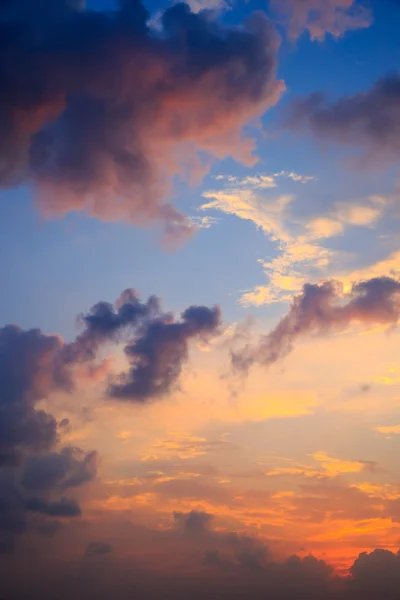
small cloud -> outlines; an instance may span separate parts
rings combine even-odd
[[[107,542],[93,541],[88,544],[85,550],[84,555],[87,557],[91,557],[95,556],[111,554],[112,552],[112,545]]]
[[[191,226],[192,226],[199,229],[208,229],[217,224],[220,220],[219,218],[208,216],[200,217],[202,216],[190,216],[192,217],[188,217],[188,220]]]
[[[379,426],[375,427],[375,431],[388,436],[395,435],[400,435],[400,425],[393,425],[389,426]]]
[[[316,181],[317,178],[314,176],[304,175],[298,174],[292,171],[286,171],[282,171],[274,174],[274,177],[283,177],[291,179],[296,182],[300,183],[305,184],[312,181]]]
[[[329,475],[333,476],[337,476],[348,473],[358,473],[367,470],[375,470],[377,466],[373,461],[347,460],[343,460],[331,457],[324,452],[319,451],[311,455],[312,458],[322,466]]]
[[[115,436],[115,437],[123,442],[127,442],[133,436],[133,432],[131,431],[122,431]]]
[[[211,440],[201,437],[197,437],[190,434],[182,433],[170,433],[165,439],[161,440],[150,448],[146,453],[142,454],[141,460],[145,462],[150,461],[184,459],[182,460],[190,459],[205,455],[211,452],[227,448],[233,449],[236,446],[231,442],[225,439]]]

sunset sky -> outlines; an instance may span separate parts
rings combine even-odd
[[[396,327],[400,317],[400,75],[400,0],[190,0],[189,4],[133,0],[1,0],[0,5],[0,243],[2,283],[0,307],[0,600],[38,597],[47,600],[182,598],[281,598],[285,600],[361,600],[400,598],[400,338]]]

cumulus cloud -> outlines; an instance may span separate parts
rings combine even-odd
[[[220,332],[221,322],[221,310],[217,307],[191,306],[183,312],[180,319],[176,319],[173,314],[164,312],[159,299],[152,295],[145,303],[141,302],[134,289],[127,289],[121,295],[114,306],[108,303],[101,302],[92,307],[87,314],[81,315],[80,320],[85,328],[73,342],[62,349],[61,358],[65,364],[73,364],[94,360],[100,347],[110,342],[127,341],[124,350],[131,364],[130,370],[119,375],[111,381],[108,392],[111,397],[142,402],[167,394],[176,386],[184,363],[188,358],[188,346],[191,339],[206,341]]]
[[[82,362],[94,359],[101,345],[111,341],[118,342],[121,334],[128,329],[140,328],[144,323],[160,314],[161,310],[158,298],[151,296],[145,303],[141,302],[135,290],[126,288],[115,302],[115,306],[106,302],[100,302],[94,305],[86,314],[82,314],[78,320],[83,326],[83,330],[77,337],[75,341],[67,345],[63,350],[63,360],[68,363]]]
[[[73,386],[74,377],[63,359],[64,343],[59,336],[43,334],[39,329],[25,331],[13,324],[0,328],[0,544],[12,548],[15,536],[21,534],[29,527],[30,515],[35,515],[38,532],[42,528],[46,535],[46,518],[78,517],[82,512],[76,500],[63,497],[63,493],[68,489],[82,485],[94,478],[97,471],[97,452],[86,453],[78,449],[66,448],[54,451],[58,438],[58,424],[53,415],[39,408],[38,404],[58,390],[70,391]]]
[[[188,346],[191,339],[206,340],[220,332],[221,315],[218,307],[191,306],[183,312],[180,319],[162,311],[160,302],[155,296],[142,303],[134,290],[128,289],[123,292],[114,305],[100,302],[79,318],[83,330],[72,343],[66,343],[58,336],[45,335],[38,329],[25,331],[11,324],[0,329],[0,543],[7,547],[12,546],[14,537],[29,528],[32,514],[36,520],[35,530],[51,537],[57,530],[55,519],[80,516],[81,508],[76,500],[64,497],[67,492],[84,485],[96,478],[99,460],[97,451],[86,452],[76,447],[55,448],[59,438],[58,432],[69,428],[69,419],[63,419],[58,423],[52,415],[38,407],[44,399],[49,404],[53,393],[61,390],[67,392],[73,391],[79,381],[82,365],[87,363],[95,365],[98,354],[106,344],[123,342],[131,363],[131,370],[111,383],[109,395],[143,402],[167,393],[177,384],[182,366],[188,357]]]
[[[243,350],[231,352],[233,367],[246,372],[253,363],[267,366],[287,356],[292,350],[297,340],[313,333],[320,334],[336,331],[342,331],[352,324],[360,324],[364,326],[379,324],[396,325],[400,315],[400,281],[390,277],[377,277],[353,285],[351,292],[347,295],[343,295],[343,285],[337,281],[329,281],[319,284],[304,284],[302,293],[295,297],[288,312],[271,332],[261,338],[255,346],[247,345]]]
[[[0,116],[0,184],[5,186],[28,183],[36,190],[37,203],[46,215],[60,215],[77,210],[105,220],[126,219],[139,225],[157,221],[164,224],[166,235],[188,234],[193,226],[171,205],[164,202],[174,176],[203,174],[206,168],[197,152],[220,158],[230,155],[245,162],[251,162],[252,142],[242,138],[242,127],[251,119],[259,116],[278,100],[284,84],[275,79],[276,53],[279,42],[272,25],[262,13],[255,14],[239,27],[221,27],[208,12],[192,13],[187,5],[179,3],[169,8],[162,15],[160,32],[147,27],[148,13],[139,0],[122,2],[111,12],[92,11],[67,0],[17,2],[2,2],[0,8],[0,86],[2,101]]]
[[[396,554],[388,550],[382,549],[377,549],[370,553],[365,552],[361,553],[354,563],[350,570],[353,581],[352,581],[354,588],[365,594],[367,598],[374,597],[376,593],[386,598],[393,598],[400,593],[400,551]]]
[[[70,383],[66,373],[58,361],[58,356],[63,344],[62,340],[57,336],[48,336],[35,329],[26,332],[13,324],[0,328],[0,465],[18,462],[19,449],[38,450],[45,450],[50,448],[56,440],[57,424],[53,416],[35,408],[37,402],[47,396],[54,389],[67,389]]]
[[[175,522],[178,528],[186,532],[193,533],[202,533],[208,531],[210,527],[213,517],[213,515],[205,512],[192,510],[189,513],[175,512],[174,515]]]
[[[288,120],[289,127],[299,131],[310,131],[319,139],[326,140],[361,148],[367,156],[379,161],[397,162],[400,152],[400,76],[397,72],[381,79],[369,90],[331,102],[321,93],[314,93],[307,97],[298,99],[292,103]]]
[[[273,11],[282,18],[287,27],[288,35],[293,40],[298,38],[304,31],[308,31],[312,40],[323,41],[327,34],[340,38],[346,31],[369,27],[372,22],[372,15],[370,11],[363,3],[356,0],[270,0],[270,4]]]

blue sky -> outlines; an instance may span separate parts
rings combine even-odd
[[[67,215],[63,220],[44,221],[32,205],[32,195],[28,187],[1,191],[1,253],[6,259],[4,263],[7,285],[0,301],[0,313],[4,322],[15,322],[27,327],[36,326],[68,336],[73,335],[76,315],[99,298],[112,301],[122,288],[133,286],[144,295],[155,291],[171,309],[177,310],[189,303],[223,303],[228,319],[240,319],[243,311],[237,304],[239,292],[261,283],[262,277],[257,259],[274,253],[273,244],[252,226],[233,217],[223,216],[217,226],[201,231],[179,250],[167,254],[160,248],[153,230],[146,231],[121,223],[105,224],[80,214]],[[298,211],[313,209],[322,204],[328,205],[339,199],[361,198],[368,193],[390,193],[394,178],[386,172],[350,171],[344,164],[343,149],[328,147],[323,153],[312,138],[297,137],[280,129],[279,123],[285,104],[297,96],[321,90],[333,98],[368,89],[377,78],[397,69],[399,63],[398,28],[394,14],[400,8],[387,0],[374,3],[374,27],[348,33],[339,40],[328,36],[324,43],[312,42],[306,34],[294,43],[283,39],[279,54],[278,76],[284,80],[287,88],[281,102],[263,116],[264,133],[256,130],[258,164],[251,170],[231,160],[216,163],[201,185],[194,188],[181,184],[174,200],[183,211],[193,215],[200,204],[202,191],[213,186],[213,176],[220,174],[274,173],[286,170],[314,176],[319,179],[305,190],[299,190],[304,198]],[[265,9],[264,2],[249,2],[226,13],[226,22],[238,22],[255,9]],[[99,2],[92,5],[99,9],[104,8]],[[284,186],[293,190],[297,186]]]

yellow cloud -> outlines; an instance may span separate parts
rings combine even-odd
[[[337,476],[344,473],[357,473],[363,471],[365,468],[365,463],[357,461],[347,461],[334,458],[330,457],[324,452],[317,452],[311,455],[314,460],[319,463],[329,474],[333,476]]]
[[[221,439],[209,442],[206,438],[194,436],[188,433],[172,432],[165,438],[159,441],[144,453],[140,457],[143,462],[160,460],[189,459],[204,455],[219,448],[229,445],[229,440]]]
[[[380,433],[387,435],[400,435],[400,425],[395,425],[391,426],[379,426],[374,429]]]
[[[133,432],[129,431],[122,431],[115,436],[115,437],[125,442],[126,441],[128,440],[133,436]]]
[[[343,232],[343,225],[340,221],[329,218],[318,217],[312,220],[308,223],[306,227],[310,235],[314,239],[327,238],[339,235]]]
[[[241,219],[251,221],[258,227],[274,239],[288,239],[288,235],[282,223],[281,215],[292,201],[293,197],[289,195],[283,195],[279,197],[266,197],[260,194],[258,190],[243,188],[209,191],[203,192],[203,197],[211,201],[201,205],[200,210],[218,210],[226,214],[234,215]]]
[[[400,251],[395,251],[390,254],[384,259],[361,269],[354,270],[341,275],[340,278],[344,284],[345,288],[344,291],[346,292],[350,290],[353,283],[362,280],[370,279],[374,277],[389,276],[387,275],[398,276],[400,273]]]
[[[291,391],[285,391],[246,397],[238,406],[238,411],[241,418],[245,420],[256,421],[278,418],[291,418],[311,414],[313,409],[317,406],[318,402],[314,394],[307,392],[295,392]]]

